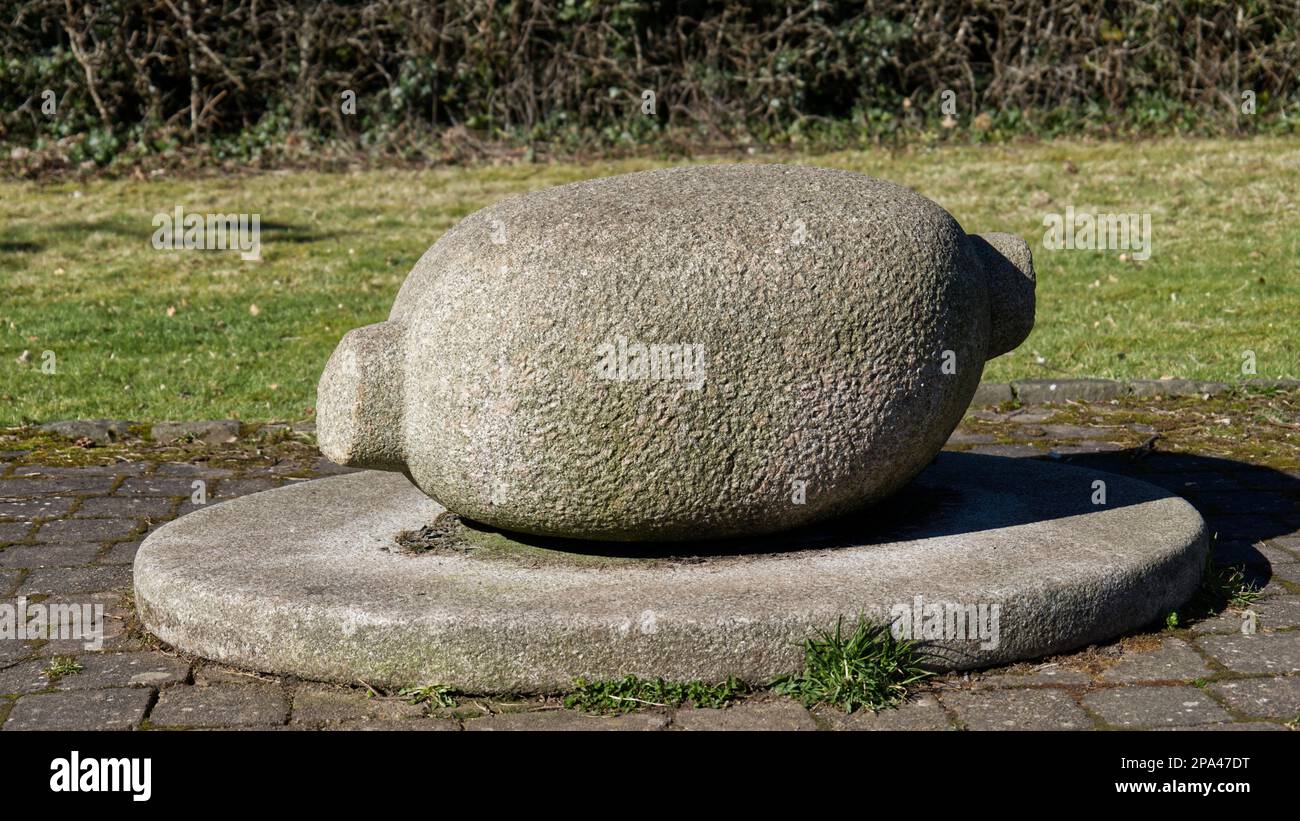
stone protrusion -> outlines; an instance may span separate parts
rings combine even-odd
[[[341,465],[405,472],[403,434],[404,326],[398,323],[383,322],[355,329],[344,337],[329,360],[319,381],[316,411],[318,444],[322,454]]]
[[[983,267],[987,282],[991,315],[991,332],[987,357],[991,359],[1013,350],[1026,339],[1033,327],[1035,312],[1035,275],[1030,248],[1025,240],[1012,234],[998,232],[980,235],[971,235],[970,240]]]

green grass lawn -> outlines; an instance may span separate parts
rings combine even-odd
[[[350,328],[384,319],[406,271],[445,229],[473,210],[519,191],[668,164],[648,159],[582,165],[532,165],[343,173],[288,173],[153,181],[0,182],[0,282],[0,424],[107,416],[143,420],[237,417],[250,420],[307,418],[319,372],[340,336]],[[1247,141],[1199,140],[1093,144],[1077,142],[843,153],[790,160],[856,170],[909,185],[951,211],[969,232],[1004,230],[1026,236],[1034,250],[1039,285],[1036,328],[1021,348],[988,364],[985,379],[1088,376],[1123,378],[1183,377],[1229,381],[1242,377],[1242,351],[1254,351],[1259,378],[1300,377],[1300,139],[1261,138]],[[234,252],[154,251],[152,216],[180,204],[189,212],[259,213],[263,222],[261,262],[244,262]],[[1121,259],[1119,251],[1045,250],[1043,216],[1071,205],[1078,211],[1151,213],[1153,248],[1150,260]],[[44,351],[55,352],[55,374],[42,372]]]

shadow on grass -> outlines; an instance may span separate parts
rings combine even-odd
[[[68,235],[97,233],[107,233],[122,237],[138,239],[143,242],[151,241],[156,229],[151,220],[130,221],[116,220],[76,221],[58,223],[47,229],[57,234]],[[308,244],[337,238],[343,235],[338,232],[320,232],[304,226],[261,219],[259,225],[263,244],[274,242],[297,244]]]
[[[260,225],[263,243],[278,242],[297,244],[308,244],[337,238],[343,235],[339,232],[315,232],[306,227],[285,223],[263,220]]]

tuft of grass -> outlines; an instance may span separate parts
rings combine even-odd
[[[1244,610],[1259,599],[1262,594],[1256,585],[1247,578],[1244,565],[1224,565],[1214,561],[1210,555],[1207,559],[1200,587],[1188,603],[1183,613],[1172,612],[1167,615],[1165,621],[1166,627],[1173,629],[1217,615],[1227,609]]]
[[[1261,592],[1253,583],[1246,580],[1243,566],[1234,566],[1226,567],[1218,566],[1216,570],[1216,576],[1213,585],[1217,595],[1221,596],[1227,600],[1228,606],[1234,609],[1243,609],[1248,607],[1260,598]]]
[[[1260,598],[1261,592],[1253,583],[1247,580],[1243,565],[1229,566],[1214,565],[1212,570],[1213,576],[1210,584],[1215,596],[1226,600],[1228,606],[1234,609],[1243,609],[1248,607]]]
[[[827,703],[850,713],[861,708],[877,711],[897,704],[906,698],[908,687],[931,674],[920,667],[922,654],[916,641],[895,639],[889,627],[860,617],[851,633],[845,634],[842,617],[833,631],[823,630],[804,641],[805,665],[801,672],[778,679],[774,686],[776,692],[796,698],[809,707]]]
[[[424,704],[432,708],[449,708],[457,706],[456,696],[457,691],[445,685],[435,684],[429,684],[421,686],[404,688],[398,691],[399,696],[407,699],[411,704],[418,705]]]
[[[75,657],[67,656],[54,656],[43,672],[45,676],[52,681],[70,675],[74,675],[83,671],[84,667]]]
[[[733,676],[724,682],[712,684],[701,681],[681,682],[668,682],[661,678],[651,680],[629,675],[621,679],[590,682],[582,678],[575,678],[572,691],[564,696],[564,707],[597,714],[625,713],[641,707],[677,707],[688,702],[697,708],[724,708],[748,692],[748,687]]]
[[[1193,602],[1193,607],[1199,611],[1210,609],[1213,613],[1227,608],[1236,609],[1244,609],[1259,599],[1261,594],[1258,588],[1246,577],[1244,565],[1222,565],[1208,558],[1201,585]]]

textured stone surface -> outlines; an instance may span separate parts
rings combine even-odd
[[[1056,412],[1050,409],[1027,409],[1023,408],[1012,412],[1005,418],[1018,425],[1034,426],[1042,424],[1056,415]]]
[[[193,491],[192,478],[158,476],[128,477],[115,490],[115,496],[144,497],[189,497]]]
[[[995,442],[996,438],[990,434],[978,433],[969,433],[959,429],[950,436],[946,444],[947,447],[966,445],[980,445],[991,444]]]
[[[347,721],[332,725],[327,725],[321,729],[329,731],[363,731],[386,732],[400,731],[404,732],[435,731],[460,731],[461,727],[456,721],[445,719],[363,720]]]
[[[1242,380],[1242,385],[1248,389],[1253,390],[1269,390],[1273,389],[1288,390],[1292,390],[1300,386],[1300,380],[1290,379],[1272,379],[1255,378]]]
[[[50,731],[90,730],[127,730],[136,727],[143,718],[152,695],[148,690],[137,688],[114,688],[63,693],[35,694],[20,697],[14,705],[3,727],[5,731],[39,730]]]
[[[1273,545],[1287,551],[1300,560],[1300,536],[1282,536],[1269,540]],[[1289,485],[1300,485],[1300,479],[1291,479]]]
[[[193,680],[196,685],[227,684],[244,685],[252,683],[277,683],[277,678],[250,671],[204,661],[195,666],[193,673]]]
[[[218,479],[227,478],[233,475],[233,471],[228,469],[211,467],[206,464],[176,463],[163,463],[158,465],[154,471],[154,475],[162,477],[181,477],[193,479],[204,479],[210,482]]]
[[[213,497],[219,499],[228,499],[260,492],[281,486],[283,481],[269,477],[255,477],[235,480],[223,480],[217,486]]]
[[[1282,677],[1230,681],[1212,684],[1211,689],[1220,696],[1229,707],[1241,713],[1254,717],[1293,720],[1300,715],[1300,676]]]
[[[1206,663],[1189,644],[1178,639],[1169,638],[1164,640],[1157,650],[1125,653],[1116,665],[1102,672],[1100,680],[1107,683],[1127,683],[1147,681],[1188,681],[1209,675],[1211,671]]]
[[[942,702],[956,713],[961,724],[969,730],[1077,730],[1091,728],[1092,721],[1067,692],[1052,688],[991,690],[979,693],[961,692],[941,694]]]
[[[331,687],[323,685],[304,685],[294,693],[292,701],[292,725],[321,726],[359,720],[390,721],[423,717],[424,708],[399,698],[372,698],[368,694],[347,688]]]
[[[141,649],[133,646],[125,634],[127,621],[134,617],[121,592],[129,585],[129,576],[118,592],[74,592],[59,585],[57,577],[51,580],[50,597],[42,600],[41,604],[51,607],[56,605],[99,606],[103,608],[103,624],[104,642],[102,647],[92,646],[88,648],[86,638],[51,639],[42,643],[38,654],[46,658],[61,655],[78,655],[89,652],[100,652]],[[75,575],[68,578],[74,583],[80,580]],[[77,570],[95,570],[94,566]],[[115,568],[120,574],[125,568]]]
[[[567,730],[590,731],[650,731],[663,730],[668,726],[669,718],[660,712],[640,712],[616,716],[603,716],[589,715],[573,711],[533,712],[508,713],[481,718],[469,719],[463,722],[463,728],[467,731],[550,731]]]
[[[123,440],[129,436],[129,428],[133,422],[126,420],[98,419],[100,420],[66,420],[41,425],[42,430],[73,440],[89,439],[96,444],[103,445]]]
[[[134,519],[66,519],[48,522],[42,525],[33,540],[45,543],[63,541],[94,542],[116,540],[128,537],[139,529],[139,525]]]
[[[4,640],[0,642],[0,667],[11,664],[31,656],[36,648],[36,641]],[[5,571],[0,571],[0,589],[4,583],[3,577]],[[0,692],[3,692],[3,687],[0,687]]]
[[[937,454],[974,396],[985,359],[1016,347],[1033,325],[1033,275],[1028,244],[1004,233],[969,237],[945,210],[906,188],[849,172],[805,167],[746,164],[659,170],[582,182],[515,197],[470,215],[442,236],[409,273],[387,322],[351,331],[330,359],[318,387],[317,421],[322,452],[342,463],[408,472],[418,486],[449,509],[483,523],[524,533],[616,540],[676,540],[774,532],[842,514],[895,492]],[[637,346],[668,346],[696,370],[647,373],[635,369],[655,357]]]
[[[230,726],[259,726],[284,724],[288,713],[284,696],[279,687],[257,684],[238,685],[186,686],[168,688],[161,693],[157,704],[150,714],[151,723],[158,726],[193,727]]]
[[[43,659],[24,661],[4,669],[0,669],[0,694],[21,694],[38,692],[49,688],[50,683],[44,672],[49,663]]]
[[[1048,667],[1042,669],[1002,671],[981,674],[971,685],[976,689],[1003,688],[1037,686],[1078,686],[1090,684],[1093,677],[1079,670]]]
[[[74,515],[77,518],[116,518],[167,517],[171,512],[174,503],[168,498],[141,496],[130,498],[104,497],[88,498],[82,501]]]
[[[1078,439],[1093,440],[1099,435],[1104,435],[1106,431],[1087,426],[1064,424],[1045,424],[1038,428],[1040,435],[1056,439]]]
[[[917,595],[932,603],[999,604],[1000,635],[995,647],[964,640],[938,642],[938,667],[970,667],[1040,656],[1104,639],[1141,625],[1183,602],[1197,586],[1206,549],[1202,520],[1189,505],[1158,488],[1118,476],[1048,463],[946,453],[891,504],[895,518],[887,523],[876,516],[764,539],[683,546],[704,560],[638,558],[636,553],[598,557],[566,554],[495,534],[468,535],[460,547],[415,556],[395,550],[395,536],[431,522],[443,509],[396,474],[364,473],[318,480],[214,506],[167,525],[144,541],[135,564],[136,600],[147,628],[175,647],[240,666],[325,680],[399,686],[435,681],[473,692],[557,690],[576,677],[613,678],[632,672],[678,680],[741,678],[762,682],[799,666],[799,642],[814,629],[863,613],[887,620],[898,605],[911,609]],[[1100,475],[1108,482],[1108,506],[1091,504],[1092,482]]]
[[[1240,633],[1248,617],[1245,611],[1226,609],[1218,614],[1195,622],[1190,625],[1190,629],[1197,634],[1227,634]]]
[[[1044,456],[1046,452],[1029,445],[1003,444],[995,444],[993,445],[983,445],[972,448],[971,452],[975,454],[1015,458],[1032,458]]]
[[[674,714],[672,730],[724,730],[805,731],[818,730],[816,723],[807,709],[797,702],[784,699],[741,703],[724,709],[696,708],[679,708]]]
[[[202,442],[211,445],[231,443],[236,441],[240,434],[240,424],[238,420],[211,420],[192,422],[164,422],[153,425],[151,432],[152,436],[156,441],[167,442],[183,439]]]
[[[847,714],[835,708],[818,708],[815,712],[817,721],[828,729],[858,731],[935,731],[955,729],[944,709],[932,695],[922,694],[897,707],[876,712],[861,710]]]
[[[59,690],[97,689],[107,687],[136,686],[158,687],[184,682],[189,673],[190,665],[178,659],[166,657],[151,653],[100,653],[79,656],[78,661],[84,668],[78,673],[61,677],[56,685]]]
[[[1052,448],[1049,453],[1054,458],[1071,455],[1084,454],[1091,454],[1107,452],[1114,452],[1122,450],[1121,446],[1113,443],[1098,441],[1085,441],[1072,445],[1065,445]]]
[[[1232,717],[1219,706],[1202,690],[1188,686],[1141,686],[1109,689],[1087,694],[1083,700],[1085,706],[1094,712],[1107,724],[1125,728],[1199,725],[1229,721]]]
[[[1258,633],[1254,635],[1218,635],[1199,638],[1197,642],[1200,647],[1230,670],[1242,673],[1286,674],[1300,672],[1300,632],[1282,632],[1278,633]]]
[[[13,519],[25,522],[29,522],[37,518],[45,518],[62,516],[70,510],[76,499],[72,497],[38,497],[27,499],[0,499],[0,519]]]
[[[1273,564],[1270,569],[1272,576],[1276,579],[1282,579],[1294,584],[1300,585],[1300,564],[1294,563],[1290,563],[1282,564]]]
[[[1287,727],[1275,723],[1260,721],[1200,724],[1153,728],[1159,731],[1186,731],[1201,732],[1205,731],[1222,732],[1228,732],[1281,731],[1288,731]]]
[[[34,529],[29,522],[15,521],[9,521],[5,522],[0,522],[0,543],[9,542],[17,542],[26,540],[28,536]]]
[[[81,566],[73,568],[47,568],[32,570],[21,584],[18,592],[23,595],[46,594],[87,594],[128,588],[132,582],[128,568],[118,567]]]
[[[972,407],[999,405],[1005,402],[1011,402],[1015,398],[1010,385],[1006,383],[991,383],[983,382],[978,387],[971,402]]]
[[[147,471],[152,467],[151,463],[143,461],[117,461],[105,464],[88,464],[75,466],[30,464],[14,466],[11,476],[15,478],[34,477],[52,478],[69,488],[77,486],[77,478],[101,476],[111,479],[128,475],[138,475]]]
[[[1285,596],[1271,596],[1253,604],[1250,609],[1254,610],[1258,616],[1258,626],[1268,629],[1289,628],[1295,628],[1300,627],[1300,596],[1292,595]]]
[[[1226,383],[1178,379],[1170,380],[1134,380],[1127,383],[1128,393],[1133,396],[1141,398],[1199,396],[1214,396],[1226,392],[1229,387]]]
[[[93,543],[59,543],[55,544],[23,545],[11,546],[0,551],[0,568],[27,568],[64,567],[88,564],[98,553],[101,549],[100,545]]]
[[[17,477],[0,479],[0,497],[22,497],[42,495],[58,495],[65,496],[79,494],[102,493],[109,491],[117,481],[116,477],[109,475],[87,474],[75,476],[60,475],[52,473],[39,473]]]
[[[114,544],[102,557],[100,563],[107,564],[129,565],[133,563],[141,541],[131,541]]]
[[[1109,380],[1099,380],[1082,379],[1061,381],[1057,380],[1029,380],[1013,381],[1011,385],[1019,401],[1023,404],[1038,404],[1061,403],[1069,401],[1082,401],[1095,402],[1118,398],[1124,391],[1122,383]]]

